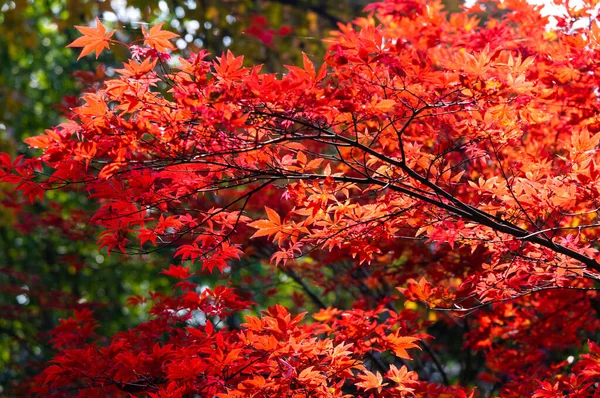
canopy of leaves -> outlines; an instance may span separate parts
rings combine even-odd
[[[176,59],[170,54],[175,36],[158,24],[143,30],[139,38],[124,43],[99,21],[71,44],[86,54],[122,46],[130,51],[131,57],[96,89],[83,94],[65,122],[25,141],[42,152],[35,158],[0,156],[0,181],[11,184],[34,204],[48,192],[70,188],[84,192],[95,207],[84,208],[88,226],[101,230],[97,245],[110,251],[147,253],[173,247],[175,258],[162,266],[162,273],[175,281],[172,292],[151,292],[130,297],[130,306],[147,306],[150,318],[118,334],[99,333],[102,322],[87,308],[79,308],[71,318],[63,319],[50,335],[56,355],[23,390],[45,396],[228,396],[363,397],[500,395],[508,397],[593,396],[600,380],[598,337],[600,322],[598,235],[600,136],[597,62],[600,58],[600,26],[595,2],[561,6],[552,26],[539,7],[519,1],[488,1],[449,15],[439,1],[389,0],[368,5],[366,15],[333,31],[323,60],[305,53],[283,73],[272,73],[227,50],[212,56],[203,50]],[[265,292],[251,293],[269,277],[257,272],[237,278],[249,261],[263,262],[270,272],[297,284],[289,308],[275,304],[258,315],[249,311]],[[209,287],[199,277],[209,273],[222,283]]]

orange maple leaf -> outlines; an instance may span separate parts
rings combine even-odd
[[[259,220],[248,224],[250,227],[258,229],[251,238],[266,236],[270,237],[271,235],[276,234],[281,231],[281,220],[279,215],[274,210],[270,208],[265,206],[265,207],[269,220]]]
[[[390,350],[398,357],[405,359],[412,359],[408,354],[407,349],[414,348],[421,348],[417,345],[413,343],[419,340],[419,338],[407,336],[400,336],[398,331],[385,337],[389,345]]]
[[[409,371],[406,366],[402,366],[399,370],[395,365],[391,364],[389,370],[386,375],[388,378],[399,385],[394,389],[397,391],[410,393],[414,390],[406,386],[416,383],[418,376],[414,371]]]
[[[167,49],[174,50],[176,49],[174,45],[168,41],[171,39],[180,36],[176,34],[168,31],[161,30],[164,23],[161,23],[152,27],[148,30],[142,24],[142,30],[144,37],[144,43],[159,52],[163,53],[167,52]]]
[[[83,48],[78,58],[78,60],[84,56],[94,51],[96,52],[96,60],[104,48],[109,49],[110,38],[115,33],[115,29],[107,33],[106,28],[100,21],[99,18],[96,18],[96,28],[81,26],[75,26],[77,30],[85,36],[78,38],[65,47],[83,47]]]
[[[23,141],[33,148],[40,148],[44,149],[48,147],[51,143],[52,142],[50,137],[49,136],[44,134],[44,135],[33,136],[25,139]]]
[[[433,284],[429,283],[423,276],[418,282],[412,278],[407,281],[407,288],[402,288],[398,287],[397,289],[404,295],[407,300],[416,301],[422,301],[427,302],[432,295]]]
[[[381,393],[382,388],[389,383],[383,383],[382,375],[378,372],[375,374],[367,370],[366,370],[364,375],[359,373],[358,378],[362,379],[363,381],[356,383],[356,385],[366,390],[372,389],[376,389],[378,393]]]

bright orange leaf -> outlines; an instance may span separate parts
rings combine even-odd
[[[373,373],[367,370],[364,374],[359,374],[357,377],[363,381],[356,383],[356,385],[366,390],[375,389],[379,393],[381,393],[382,389],[390,383],[383,383],[383,377],[379,372]]]
[[[176,48],[169,40],[180,36],[176,34],[168,31],[163,31],[162,27],[165,23],[161,23],[154,26],[147,30],[146,31],[146,26],[142,25],[142,30],[144,37],[144,43],[157,51],[163,53],[168,51],[166,50],[175,50]]]
[[[96,52],[96,59],[98,58],[101,52],[105,49],[109,49],[110,39],[116,31],[114,30],[107,32],[105,27],[97,17],[96,20],[96,28],[81,26],[76,26],[76,29],[83,34],[83,37],[79,37],[66,47],[83,47],[83,48],[78,58],[78,60],[84,56],[94,51]]]

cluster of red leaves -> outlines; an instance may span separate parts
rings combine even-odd
[[[293,31],[292,27],[285,25],[276,30],[270,28],[266,19],[264,16],[254,15],[249,18],[251,23],[249,28],[244,31],[244,33],[255,37],[263,43],[269,47],[274,48],[274,38],[277,36],[284,36],[288,35]]]
[[[411,359],[407,350],[417,347],[418,337],[403,336],[398,315],[382,307],[370,311],[325,309],[315,314],[313,323],[300,325],[305,313],[294,317],[284,308],[278,305],[265,311],[261,317],[248,316],[239,331],[223,328],[219,320],[247,305],[229,289],[223,287],[199,294],[196,285],[187,282],[181,286],[184,294],[173,296],[152,295],[154,303],[151,312],[156,317],[127,332],[118,334],[104,347],[84,343],[92,334],[96,324],[90,318],[90,312],[78,312],[73,319],[64,320],[54,333],[53,343],[62,350],[40,376],[36,392],[45,396],[62,396],[75,388],[80,396],[103,396],[122,393],[145,394],[151,397],[180,397],[195,393],[204,396],[242,397],[251,396],[345,397],[354,396],[343,392],[349,387],[356,392],[374,390],[382,397],[411,395],[415,392],[444,391],[443,387],[419,382],[415,372],[392,365],[383,373],[369,371],[365,364],[383,364],[391,358]],[[461,390],[448,390],[464,394]]]
[[[168,396],[199,394],[302,396],[381,396],[466,394],[419,380],[403,362],[419,331],[403,332],[398,325],[412,317],[406,312],[394,312],[393,288],[399,286],[406,299],[457,313],[481,309],[461,328],[465,348],[482,354],[485,371],[475,370],[467,381],[491,384],[507,396],[588,395],[598,380],[596,345],[571,368],[563,362],[570,350],[579,355],[584,341],[598,333],[600,308],[595,290],[600,279],[598,257],[600,185],[600,144],[599,96],[600,28],[595,1],[565,9],[553,31],[538,7],[516,0],[488,1],[486,22],[477,19],[481,6],[447,16],[439,1],[392,0],[370,5],[371,16],[338,27],[320,69],[305,54],[302,67],[288,65],[285,76],[263,73],[229,52],[210,60],[207,53],[191,54],[166,75],[157,67],[174,36],[158,26],[144,31],[144,45],[100,90],[83,94],[69,121],[27,141],[44,152],[36,159],[0,157],[0,182],[14,183],[32,201],[46,190],[77,182],[99,205],[91,220],[103,230],[98,244],[111,250],[176,245],[178,257],[205,270],[227,273],[232,260],[266,247],[259,243],[248,249],[247,238],[267,238],[273,247],[272,264],[283,266],[296,281],[310,280],[325,293],[349,294],[356,301],[352,310],[324,310],[303,326],[282,307],[271,308],[262,318],[249,317],[241,330],[194,325],[194,314],[223,317],[249,306],[228,288],[200,291],[186,279],[194,272],[184,266],[172,266],[164,273],[180,279],[181,296],[154,296],[153,320],[113,338],[108,346],[88,345],[60,352],[41,378],[44,393],[63,394],[68,388],[96,395],[122,391]],[[72,43],[86,54],[108,48],[111,35],[99,22],[97,28],[78,28],[85,36]],[[302,282],[313,303],[328,307]],[[54,170],[47,178],[39,175],[42,163]],[[432,350],[427,360],[445,374]],[[64,323],[90,332],[83,320]]]

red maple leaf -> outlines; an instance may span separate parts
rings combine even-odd
[[[162,274],[173,277],[179,279],[186,279],[190,277],[191,276],[190,269],[189,267],[184,267],[180,265],[178,266],[171,264],[168,270],[164,270],[160,272]]]

